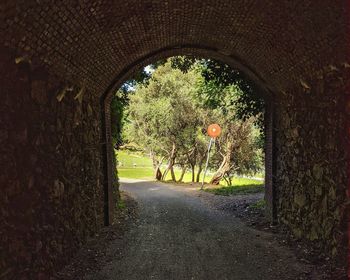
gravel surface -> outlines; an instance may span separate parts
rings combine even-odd
[[[49,280],[68,280],[151,279],[236,279],[307,280],[340,280],[347,279],[344,266],[334,266],[324,258],[309,244],[296,240],[281,226],[271,226],[265,218],[263,208],[250,207],[263,198],[263,193],[228,196],[215,195],[199,190],[199,185],[177,184],[153,182],[139,180],[123,179],[121,186],[124,207],[117,211],[115,225],[103,229],[86,243],[65,268]]]
[[[198,192],[197,188],[153,182],[147,182],[136,180],[125,180],[121,185],[121,189],[129,194],[137,201],[139,210],[138,218],[125,235],[123,239],[123,249],[113,259],[114,245],[112,241],[107,255],[112,255],[113,260],[106,263],[97,271],[85,274],[84,279],[96,280],[119,279],[226,279],[277,279],[305,279],[313,267],[298,261],[292,251],[276,241],[273,234],[256,230],[247,226],[227,211],[220,210],[218,204],[223,206],[233,197],[225,198],[220,198],[204,192]]]
[[[115,216],[115,220],[112,226],[102,228],[95,236],[91,237],[83,247],[79,251],[73,259],[60,271],[49,280],[74,280],[93,279],[90,276],[95,274],[106,266],[122,256],[122,253],[125,249],[125,236],[133,223],[135,222],[137,215],[137,202],[124,192],[121,192],[121,197],[124,202],[124,207],[118,210]]]

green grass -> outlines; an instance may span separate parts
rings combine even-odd
[[[256,186],[263,185],[263,181],[248,178],[238,177],[234,177],[232,180],[233,187],[246,186]],[[227,187],[227,185],[226,181],[222,180],[220,183],[221,186],[226,187]]]
[[[118,167],[118,176],[121,178],[143,179],[147,179],[152,180],[154,179],[154,172],[152,168],[148,167],[130,167],[126,168],[122,166],[123,167]],[[186,172],[186,173],[183,179],[183,182],[188,183],[192,181],[192,176],[190,172]],[[175,175],[177,180],[179,179],[181,175],[181,171],[177,169],[175,169]],[[169,171],[165,179],[166,181],[170,181],[171,179],[171,175]],[[211,177],[207,175],[205,179],[206,184],[210,181]],[[241,178],[233,179],[235,180],[244,181],[250,179]],[[200,179],[201,181],[202,179],[202,175]],[[225,184],[224,180],[222,183]]]
[[[216,188],[209,188],[205,189],[205,191],[218,195],[222,195],[226,196],[231,195],[245,194],[249,194],[263,192],[264,190],[264,186],[260,181],[256,181],[260,183],[252,184],[241,185],[227,186],[220,186]]]
[[[119,199],[117,203],[118,210],[119,208],[121,210],[126,208],[126,206],[125,202],[121,199]]]
[[[125,168],[119,167],[118,170],[118,177],[123,178],[142,179],[147,179],[151,180],[154,179],[153,176],[153,169],[151,168],[140,167],[132,168]]]
[[[145,179],[153,179],[153,172],[152,163],[150,158],[146,156],[136,152],[132,152],[121,150],[117,151],[117,158],[118,166],[117,168],[118,172],[118,176],[122,178]]]
[[[264,179],[264,173],[260,172],[255,174],[252,176],[252,177]]]
[[[147,156],[143,155],[139,153],[124,151],[117,151],[118,167],[118,176],[121,178],[128,178],[137,179],[154,180],[152,164],[151,159]],[[232,179],[233,186],[227,186],[226,181],[222,180],[219,187],[211,188],[206,189],[206,191],[216,194],[220,195],[243,194],[262,192],[264,188],[262,182],[262,181],[246,178],[236,177]],[[192,180],[192,175],[189,171],[185,173],[183,180],[184,183],[190,183]],[[177,180],[179,179],[181,174],[181,170],[175,168],[175,175]],[[211,176],[210,174],[205,177],[205,182],[209,183]],[[165,180],[167,181],[171,180],[171,176],[169,171]],[[201,182],[203,177],[201,175],[200,182]]]
[[[148,156],[138,153],[119,150],[118,152],[117,150],[118,169],[122,168],[147,167],[151,169],[152,169],[152,162],[150,158]]]
[[[192,181],[192,173],[187,170],[187,171],[184,176],[182,182],[187,183],[193,182]],[[181,170],[175,169],[175,176],[178,181],[181,175]],[[169,180],[170,182],[171,178],[171,175],[169,171],[165,179],[166,181]],[[211,176],[206,175],[205,180],[206,183],[210,182]],[[203,172],[200,177],[200,181],[201,183],[203,176]],[[196,179],[197,173],[195,173],[195,181]]]
[[[264,199],[257,201],[257,202],[250,205],[249,208],[256,209],[264,209],[266,205],[266,201]]]

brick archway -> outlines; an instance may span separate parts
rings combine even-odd
[[[347,3],[343,1],[239,1],[165,1],[129,1],[37,2],[27,1],[22,3],[6,0],[1,3],[0,80],[1,84],[0,121],[0,162],[1,166],[0,183],[2,190],[0,213],[1,234],[0,247],[4,248],[0,270],[7,270],[9,277],[30,270],[30,277],[37,278],[42,274],[46,275],[62,265],[67,255],[73,254],[85,239],[103,225],[104,184],[110,183],[101,151],[108,147],[108,138],[101,126],[108,98],[108,94],[135,69],[163,55],[194,53],[220,59],[242,70],[274,97],[274,113],[275,143],[273,167],[277,189],[278,220],[284,223],[298,236],[318,242],[327,254],[334,258],[345,252],[347,169],[348,134],[346,105],[349,68],[347,49],[349,44]],[[48,260],[47,251],[53,257]]]

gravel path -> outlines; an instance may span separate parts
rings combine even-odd
[[[199,192],[193,187],[135,180],[125,180],[121,185],[121,189],[129,194],[138,202],[139,216],[136,222],[127,233],[124,238],[124,249],[112,261],[108,263],[98,272],[86,276],[85,279],[95,280],[122,279],[128,280],[151,279],[165,280],[170,279],[243,279],[258,280],[269,279],[273,280],[304,279],[304,275],[310,271],[311,267],[303,263],[299,263],[293,253],[288,249],[278,244],[271,234],[249,228],[227,211],[218,210],[218,205],[226,205],[230,200],[238,198],[218,198],[210,194]],[[110,254],[114,251],[112,242],[110,246]]]

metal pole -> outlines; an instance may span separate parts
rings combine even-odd
[[[203,178],[202,182],[201,189],[202,190],[204,186],[204,182],[207,170],[209,159],[211,146],[214,138],[211,138],[209,144],[208,148],[207,159],[204,172]]]

